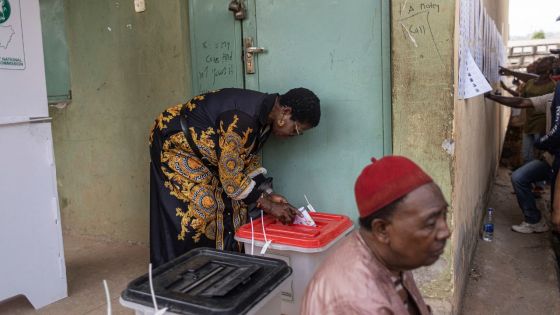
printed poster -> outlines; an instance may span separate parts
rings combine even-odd
[[[25,55],[22,24],[20,0],[0,0],[0,69],[20,70],[24,70],[26,66],[25,61]]]

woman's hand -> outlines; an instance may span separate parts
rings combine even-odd
[[[278,203],[289,203],[287,199],[283,196],[275,193],[272,193],[268,195],[271,201]]]
[[[292,206],[288,203],[272,203],[272,206],[269,212],[269,214],[270,214],[276,218],[276,219],[284,224],[288,224],[292,223],[295,217],[298,213],[298,210],[294,207]]]
[[[299,211],[289,203],[286,198],[280,195],[276,194],[263,194],[257,202],[259,207],[266,213],[271,215],[284,224],[289,224],[293,222],[295,216],[299,215]]]

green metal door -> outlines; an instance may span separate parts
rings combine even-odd
[[[221,88],[230,87],[243,88],[243,65],[241,61],[242,52],[241,43],[241,23],[235,20],[228,10],[227,1],[223,0],[190,0],[189,5],[189,10],[192,75],[192,87],[194,95]]]
[[[389,0],[305,0],[252,0],[247,3],[247,19],[243,20],[241,38],[252,37],[256,46],[265,48],[265,52],[255,56],[256,60],[255,74],[244,74],[244,88],[256,90],[283,93],[291,88],[303,86],[312,90],[321,98],[322,114],[320,125],[303,136],[285,140],[270,139],[263,152],[263,164],[274,178],[275,190],[284,195],[296,206],[304,205],[304,193],[318,211],[341,213],[356,217],[353,187],[356,177],[372,156],[380,157],[391,152],[391,137],[389,39]]]

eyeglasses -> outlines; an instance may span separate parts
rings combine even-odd
[[[298,123],[296,122],[294,122],[295,128],[296,133],[298,136],[302,134],[302,132],[301,134],[298,127]]]

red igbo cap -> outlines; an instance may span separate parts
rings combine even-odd
[[[364,218],[374,213],[417,188],[428,183],[433,182],[432,178],[424,172],[421,168],[408,158],[400,156],[387,156],[377,160],[372,157],[372,163],[364,168],[358,177],[355,184],[355,195],[360,217]]]

